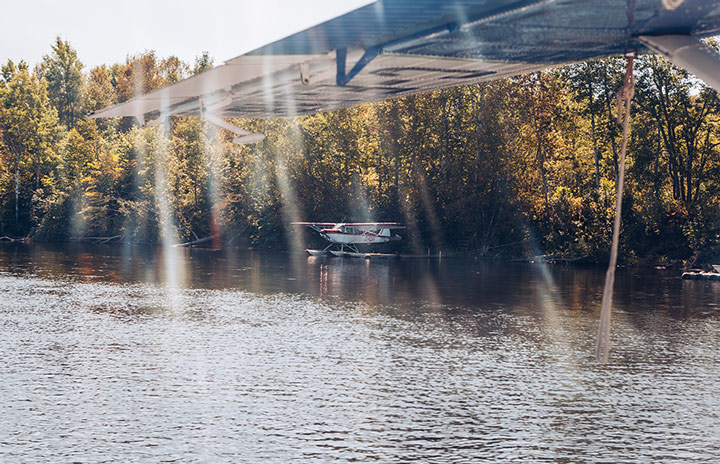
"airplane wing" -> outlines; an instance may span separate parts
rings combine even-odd
[[[291,222],[290,225],[310,226],[310,227],[314,226],[319,227],[332,227],[338,224],[338,223],[316,222]]]
[[[397,223],[383,222],[377,223],[344,223],[345,226],[353,227],[360,230],[366,230],[389,229],[406,229],[405,225]]]
[[[199,115],[236,133],[238,144],[260,140],[220,118],[271,118],[304,115],[444,88],[507,77],[557,65],[617,54],[633,49],[643,52],[660,51],[671,57],[693,55],[670,50],[662,38],[669,35],[682,36],[707,53],[709,49],[697,39],[720,33],[720,0],[381,0],[233,59],[207,72],[95,113],[94,118],[134,116],[144,125],[146,120],[175,115]],[[681,64],[693,73],[697,60]],[[711,68],[709,75],[720,75],[719,65]]]
[[[384,222],[362,223],[342,223],[320,222],[291,222],[290,225],[295,225],[306,226],[316,228],[320,228],[333,227],[341,224],[344,226],[354,227],[358,229],[366,230],[387,229],[406,229],[406,226],[402,224],[394,222]]]

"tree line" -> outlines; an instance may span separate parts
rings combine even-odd
[[[231,136],[193,117],[174,117],[167,126],[141,128],[131,119],[93,120],[87,114],[209,69],[214,65],[206,53],[190,65],[174,57],[161,59],[152,52],[127,57],[126,62],[86,69],[69,43],[58,38],[42,61],[32,69],[25,62],[7,61],[0,74],[0,235],[59,242],[86,237],[113,237],[126,242],[188,241],[207,236],[217,237],[216,243],[264,248],[287,248],[299,244],[288,224],[292,220],[345,221],[400,221],[410,227],[401,246],[413,251],[469,249],[484,255],[532,255],[550,253],[604,260],[609,248],[621,133],[615,119],[615,98],[625,73],[623,58],[607,58],[512,78],[423,94],[294,119],[235,120],[240,127],[266,134],[264,142],[246,146],[232,145]],[[720,220],[720,102],[714,90],[658,56],[646,55],[636,59],[636,87],[629,144],[621,255],[628,259],[711,261],[719,256]]]

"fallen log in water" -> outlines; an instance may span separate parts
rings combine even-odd
[[[173,245],[173,247],[190,247],[211,241],[215,239],[219,239],[221,237],[218,235],[212,235],[201,238],[199,238],[195,240],[188,242]]]
[[[0,237],[0,243],[1,241],[14,242],[21,242],[27,240],[24,238],[15,238],[7,236],[4,236]]]
[[[553,254],[551,255],[543,255],[526,258],[520,258],[511,260],[514,262],[540,263],[557,264],[580,264],[592,262],[591,257],[587,255],[578,257],[567,257],[557,254]]]
[[[71,237],[70,240],[77,242],[89,242],[94,243],[105,244],[110,243],[114,241],[120,241],[123,235],[113,235],[115,236],[97,237]]]

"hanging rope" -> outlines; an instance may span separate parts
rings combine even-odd
[[[618,124],[622,124],[623,129],[622,138],[622,145],[616,183],[616,200],[611,251],[609,264],[607,272],[603,294],[596,354],[597,359],[600,364],[604,364],[608,361],[609,350],[611,317],[613,290],[620,232],[622,199],[623,194],[626,151],[629,132],[630,112],[631,102],[634,95],[634,77],[633,68],[635,53],[626,56],[627,64],[624,83],[618,94],[617,105],[618,112],[617,117]]]

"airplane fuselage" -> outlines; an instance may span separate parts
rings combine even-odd
[[[292,225],[297,225],[310,227],[314,230],[322,237],[331,243],[340,245],[341,250],[346,245],[353,249],[357,245],[383,244],[387,242],[401,240],[400,235],[393,235],[392,230],[405,229],[404,225],[397,223],[389,222],[367,223],[339,223],[317,222],[293,222]]]
[[[324,229],[319,231],[320,235],[327,240],[334,243],[345,244],[374,244],[385,243],[393,240],[389,233],[389,229],[379,229],[379,233],[368,231],[350,230],[339,228],[337,229]],[[382,235],[384,231],[388,235]]]

